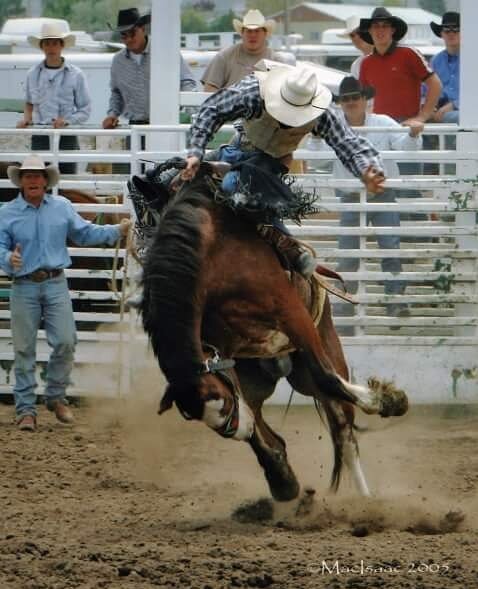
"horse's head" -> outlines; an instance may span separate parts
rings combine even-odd
[[[247,405],[240,394],[239,383],[233,367],[234,362],[230,360],[221,360],[215,351],[212,356],[207,358],[201,366],[195,379],[191,381],[175,382],[170,383],[161,401],[159,410],[160,414],[171,408],[174,402],[185,419],[196,419],[202,421],[209,427],[224,437],[240,440],[248,440],[254,432],[254,418],[251,410]]]
[[[136,189],[142,196],[148,208],[160,213],[178,189],[180,184],[180,172],[186,165],[185,159],[175,157],[146,171],[145,176],[132,176],[130,188]]]

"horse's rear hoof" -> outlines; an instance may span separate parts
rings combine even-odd
[[[389,392],[384,394],[381,401],[381,406],[379,414],[383,417],[400,416],[404,415],[408,410],[409,404],[407,394],[402,390],[396,389],[392,392]]]
[[[404,415],[408,410],[409,405],[406,393],[402,390],[396,388],[393,382],[382,381],[374,377],[368,378],[368,385],[375,398],[379,409],[374,411],[383,417],[400,416]]]

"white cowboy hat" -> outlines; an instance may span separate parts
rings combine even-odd
[[[11,182],[17,187],[21,187],[20,180],[20,175],[22,171],[43,171],[47,177],[47,188],[51,188],[57,184],[59,180],[59,173],[56,167],[52,166],[46,166],[40,157],[34,154],[31,154],[25,158],[21,166],[12,165],[7,167],[7,175]]]
[[[330,90],[319,82],[320,73],[312,66],[301,66],[295,67],[276,67],[267,72],[254,72],[260,83],[261,95],[265,104],[266,111],[279,122],[288,126],[297,127],[304,125],[321,115],[330,105],[332,98],[332,94]]]
[[[58,23],[54,22],[47,22],[42,25],[40,36],[28,36],[27,40],[33,47],[40,48],[41,41],[47,39],[59,39],[63,40],[64,48],[69,48],[75,45],[76,37],[72,34],[63,32]]]
[[[252,9],[247,12],[242,21],[237,19],[233,19],[233,24],[235,31],[239,34],[241,34],[243,29],[258,29],[262,28],[266,30],[267,35],[273,34],[272,33],[275,28],[276,22],[270,19],[266,20],[264,16],[260,11],[256,9]]]
[[[337,33],[337,36],[342,38],[349,39],[350,34],[358,30],[360,26],[360,19],[357,15],[352,15],[346,19],[346,24],[345,28],[342,33]]]

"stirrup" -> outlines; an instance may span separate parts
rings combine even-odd
[[[295,261],[293,265],[293,269],[300,273],[304,278],[308,280],[314,273],[316,269],[317,265],[316,259],[310,252],[306,250],[301,253]]]

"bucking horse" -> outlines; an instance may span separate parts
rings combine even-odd
[[[333,490],[338,488],[344,464],[349,468],[360,493],[368,496],[369,491],[359,460],[358,446],[354,430],[354,408],[385,417],[404,414],[408,407],[407,395],[393,385],[371,377],[367,384],[352,384],[341,344],[334,327],[328,295],[312,280],[307,281],[294,272],[286,271],[280,256],[260,235],[250,218],[219,202],[211,166],[204,162],[195,179],[170,193],[151,182],[159,171],[150,173],[149,181],[140,178],[136,184],[155,206],[157,223],[144,263],[144,294],[140,310],[144,327],[160,367],[168,383],[159,407],[160,415],[175,404],[183,418],[200,420],[220,435],[249,443],[262,468],[274,500],[288,501],[298,497],[300,486],[287,457],[285,441],[265,421],[262,411],[263,402],[271,396],[280,377],[284,375],[295,390],[314,399],[327,421],[334,448],[334,464],[330,483]],[[310,312],[319,298],[321,302],[320,311]]]

